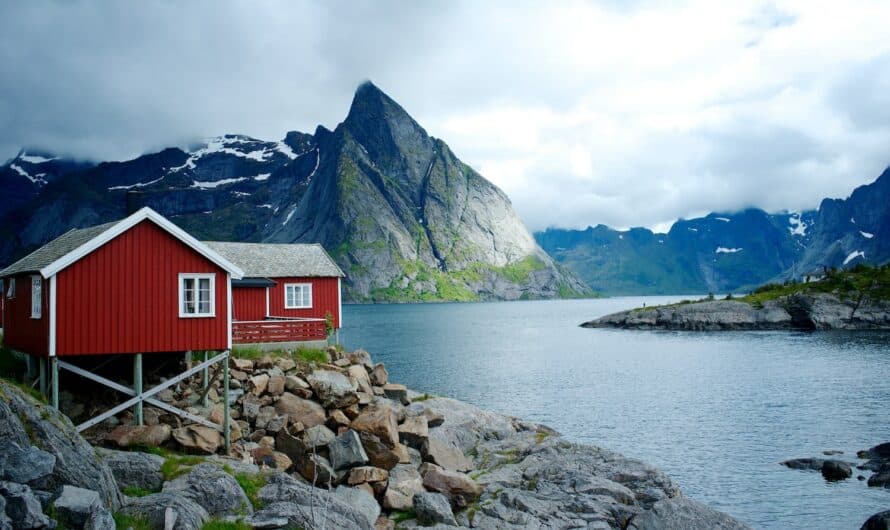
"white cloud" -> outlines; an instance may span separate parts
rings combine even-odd
[[[806,1],[740,3],[696,1],[678,3],[592,3],[364,2],[292,3],[195,2],[186,4],[48,3],[6,4],[0,8],[0,41],[9,55],[0,65],[0,154],[11,154],[21,143],[84,155],[119,159],[196,137],[238,132],[275,140],[292,128],[311,132],[317,122],[332,127],[345,116],[354,87],[368,77],[403,105],[429,132],[447,141],[458,156],[504,189],[529,226],[642,225],[665,228],[672,219],[700,212],[758,206],[771,210],[814,208],[823,196],[846,196],[853,187],[873,180],[890,161],[890,41],[885,37],[890,4],[877,2],[817,3]]]

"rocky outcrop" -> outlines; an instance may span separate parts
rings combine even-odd
[[[766,301],[759,305],[733,300],[704,301],[630,310],[612,314],[584,323],[581,327],[596,328],[653,329],[699,331],[736,330],[829,330],[834,329],[853,330],[890,329],[890,301],[868,299],[864,300],[846,299],[827,293],[795,294]]]

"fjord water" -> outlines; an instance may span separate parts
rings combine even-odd
[[[578,328],[580,322],[623,309],[678,300],[683,297],[630,297],[613,299],[459,304],[345,306],[342,340],[348,348],[366,348],[376,361],[385,363],[393,380],[417,390],[459,399],[492,410],[547,424],[574,441],[599,445],[654,464],[670,475],[690,497],[727,512],[757,528],[857,528],[873,513],[890,508],[890,490],[870,488],[854,478],[840,483],[826,483],[818,472],[793,471],[777,464],[788,458],[818,456],[825,450],[844,450],[839,458],[856,463],[855,452],[890,440],[890,333],[711,332],[707,333],[604,330]]]

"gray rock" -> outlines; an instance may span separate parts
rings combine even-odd
[[[21,446],[11,439],[0,439],[0,480],[4,480],[23,484],[37,481],[51,474],[56,462],[56,457],[52,454],[30,445]]]
[[[322,402],[323,406],[328,409],[335,408],[344,408],[358,402],[357,389],[357,383],[341,373],[330,370],[316,370],[307,376],[307,381],[316,395]]]
[[[722,513],[684,497],[677,497],[656,502],[651,509],[632,519],[627,529],[631,530],[738,530],[749,529],[749,527]]]
[[[783,461],[781,464],[791,469],[820,471],[826,462],[825,459],[817,458],[799,458]]]
[[[347,504],[360,512],[367,519],[369,524],[373,527],[381,512],[381,508],[374,497],[369,493],[362,489],[343,486],[339,486],[334,490],[334,494]]]
[[[12,530],[12,522],[6,514],[6,501],[4,497],[0,496],[0,530]]]
[[[100,507],[99,509],[93,511],[87,519],[84,526],[84,530],[116,530],[116,525],[112,513],[104,507]]]
[[[203,507],[192,500],[177,493],[160,492],[143,497],[130,499],[119,511],[125,515],[144,518],[152,529],[164,529],[166,514],[169,509],[175,520],[171,530],[198,530],[210,519],[210,515]]]
[[[79,435],[69,419],[51,407],[39,403],[8,383],[0,381],[0,439],[13,440],[22,447],[33,445],[55,456],[56,460],[52,473],[46,479],[45,489],[55,490],[64,485],[73,485],[98,492],[106,506],[113,510],[120,506],[122,497],[110,468],[98,458],[92,446]]]
[[[300,460],[294,462],[294,468],[305,480],[314,485],[322,486],[327,485],[335,481],[336,477],[335,471],[328,460],[319,454],[307,454]]]
[[[163,475],[160,468],[164,463],[164,458],[157,455],[147,453],[113,450],[98,448],[97,452],[101,458],[110,468],[120,488],[133,487],[144,489],[150,491],[157,491],[161,489],[163,482]]]
[[[5,512],[14,528],[26,530],[43,528],[54,526],[49,518],[43,513],[42,506],[28,486],[9,482],[0,482],[0,494],[5,500]]]
[[[288,525],[288,517],[277,515],[270,513],[258,512],[245,518],[244,522],[252,528],[256,530],[268,530],[284,528]]]
[[[890,510],[874,514],[861,526],[860,530],[890,530]]]
[[[278,473],[270,476],[268,482],[257,494],[264,507],[254,515],[258,519],[287,519],[289,525],[304,528],[356,528],[367,530],[373,528],[365,515],[333,493],[300,482],[289,475]]]
[[[245,493],[233,477],[214,464],[205,463],[193,467],[189,473],[164,484],[163,489],[164,493],[176,494],[192,500],[204,508],[210,516],[221,517],[230,515],[249,514],[253,512],[253,508]]]
[[[821,469],[821,473],[826,480],[833,481],[843,480],[852,477],[852,470],[850,465],[844,462],[836,460],[827,460],[823,465]]]
[[[407,511],[413,508],[413,499],[415,494],[424,492],[423,481],[415,466],[408,464],[398,464],[390,471],[387,490],[384,492],[383,501],[383,506],[389,510]]]
[[[312,427],[307,428],[304,435],[304,440],[308,446],[314,448],[327,446],[336,438],[336,434],[327,427],[323,425],[317,425]]]
[[[417,521],[423,525],[427,525],[441,523],[456,526],[457,522],[454,517],[451,507],[447,498],[440,493],[426,492],[416,493],[413,497],[413,503],[414,509],[417,515]]]
[[[98,512],[105,509],[97,492],[93,491],[66,485],[62,489],[59,497],[55,500],[54,505],[55,511],[58,516],[60,521],[63,522],[66,528],[83,528],[93,512]]]
[[[421,446],[421,452],[423,461],[433,463],[450,471],[465,472],[473,469],[473,464],[456,445],[434,432],[430,436]]]
[[[331,463],[334,470],[338,471],[347,469],[351,467],[364,465],[369,462],[369,458],[363,447],[359,434],[355,431],[350,429],[335,438],[328,446]]]

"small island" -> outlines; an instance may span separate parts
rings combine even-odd
[[[612,314],[581,324],[584,328],[650,329],[704,331],[738,330],[890,330],[890,263],[879,267],[860,265],[847,270],[827,270],[822,278],[806,278],[804,282],[773,283],[762,286],[745,296],[737,298],[730,294],[719,301],[712,295],[697,301],[685,300],[675,304],[638,308]]]

